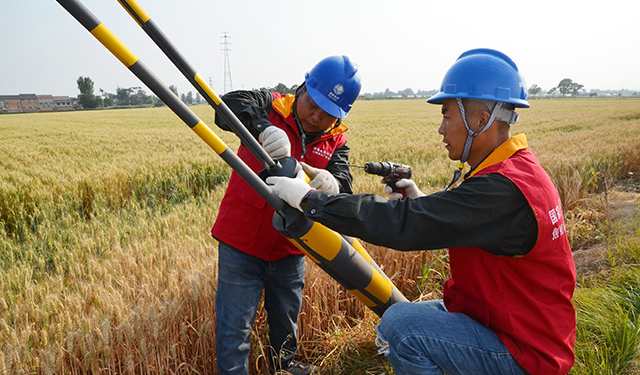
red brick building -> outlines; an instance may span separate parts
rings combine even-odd
[[[23,112],[38,112],[40,109],[37,96],[34,94],[20,94],[18,95],[8,95],[0,96],[0,110],[4,112],[10,113]]]
[[[19,95],[7,95],[3,96],[0,96],[0,100],[3,104],[2,107],[4,112],[9,113],[22,112],[21,100]]]
[[[39,110],[38,97],[34,94],[20,94],[19,96],[21,101],[22,111],[23,112],[38,112]]]
[[[53,111],[81,109],[77,98],[72,98],[68,96],[37,95],[35,94],[20,94],[18,95],[0,95],[0,112],[9,113],[34,112],[43,111]]]

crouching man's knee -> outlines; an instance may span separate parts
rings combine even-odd
[[[407,309],[411,307],[411,303],[400,302],[392,305],[385,311],[377,328],[377,336],[375,342],[379,349],[377,354],[383,354],[388,357],[389,353],[389,347],[390,339],[392,342],[396,342],[403,336],[399,331],[402,326],[403,317],[406,317]]]

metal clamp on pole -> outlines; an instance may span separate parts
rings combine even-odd
[[[287,205],[283,208],[285,215],[273,214],[273,224],[276,229],[287,238],[302,252],[334,279],[375,313],[381,317],[388,307],[397,302],[409,302],[383,272],[358,241],[353,238],[341,235],[320,224],[309,219],[302,213]]]

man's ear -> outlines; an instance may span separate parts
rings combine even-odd
[[[479,111],[478,117],[479,121],[478,128],[479,126],[479,131],[483,130],[484,128],[487,124],[491,116],[489,112],[482,110],[483,111]]]

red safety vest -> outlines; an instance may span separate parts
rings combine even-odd
[[[522,135],[512,138],[494,152],[475,172],[476,176],[491,173],[498,173],[508,178],[518,187],[532,208],[538,223],[538,239],[533,249],[527,255],[519,257],[496,256],[476,247],[450,248],[451,278],[444,284],[444,302],[449,311],[464,314],[493,330],[505,345],[516,361],[532,374],[566,374],[574,364],[574,349],[576,329],[576,315],[571,300],[575,286],[575,265],[566,232],[559,195],[552,182],[533,154],[526,150],[526,138]]]
[[[241,251],[268,261],[275,261],[293,254],[302,254],[291,242],[274,229],[272,222],[274,211],[236,172],[232,172],[225,195],[221,203],[218,216],[212,229],[212,233],[215,238]],[[269,116],[270,122],[287,133],[290,141],[292,156],[301,161],[302,148],[300,135],[292,113],[295,96],[273,93],[275,99],[272,103],[272,109]],[[325,169],[335,150],[345,144],[347,140],[345,132],[348,128],[342,124],[325,134],[318,137],[311,143],[306,146],[307,151],[302,161],[311,166]],[[262,165],[245,146],[240,146],[237,155],[256,173],[264,169]]]

